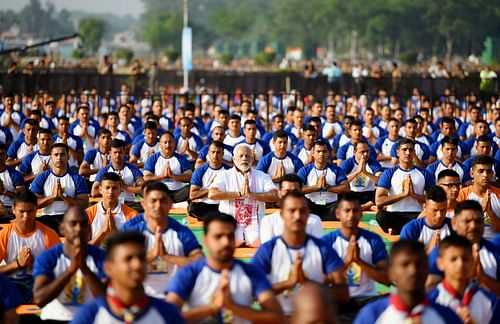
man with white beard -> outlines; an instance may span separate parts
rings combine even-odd
[[[217,175],[209,189],[208,198],[214,200],[220,200],[219,211],[233,216],[237,220],[236,237],[236,246],[258,247],[260,245],[259,232],[260,221],[265,213],[265,203],[270,202],[276,202],[278,199],[278,191],[269,175],[263,172],[251,168],[253,161],[253,155],[252,150],[248,147],[243,145],[236,148],[233,155],[234,167],[228,170],[221,172]]]

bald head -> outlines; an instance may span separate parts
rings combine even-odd
[[[337,317],[337,306],[332,291],[328,289],[324,286],[314,282],[308,282],[303,285],[301,290],[295,295],[293,301],[294,313],[291,318],[291,324],[310,324],[315,323],[334,324],[338,323]]]

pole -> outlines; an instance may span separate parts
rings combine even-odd
[[[183,26],[184,28],[188,27],[188,18],[189,14],[188,10],[189,10],[188,0],[183,0]],[[184,68],[183,73],[183,87],[186,92],[188,91],[189,85],[189,74],[188,70]]]

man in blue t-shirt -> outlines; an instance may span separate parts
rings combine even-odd
[[[0,303],[0,321],[3,323],[18,323],[18,316],[16,313],[16,308],[22,304],[22,300],[20,295],[15,285],[6,277],[0,274],[0,296],[2,296]]]
[[[265,275],[257,268],[250,264],[234,259],[236,221],[234,217],[226,214],[213,214],[205,219],[203,243],[208,252],[208,256],[179,269],[166,288],[167,300],[182,309],[184,318],[190,322],[197,322],[211,320],[216,322],[249,323],[256,321],[271,323],[283,323],[285,319],[281,308]],[[260,305],[260,311],[251,307],[254,301],[258,301]]]
[[[147,275],[146,268],[146,240],[142,234],[134,232],[122,232],[110,237],[107,242],[107,255],[105,263],[105,270],[109,279],[106,294],[81,307],[71,322],[75,324],[100,323],[155,323],[159,324],[176,323],[185,323],[177,307],[162,300],[147,296],[143,284]]]

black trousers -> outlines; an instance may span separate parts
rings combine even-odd
[[[218,207],[219,209],[219,204],[209,204],[201,202],[191,202],[188,206],[188,211],[189,215],[196,218],[200,220],[203,220],[210,215],[218,214],[219,212]]]
[[[337,220],[335,214],[335,210],[337,206],[337,202],[327,203],[326,205],[322,205],[316,204],[315,203],[311,201],[309,205],[310,205],[311,213],[318,215],[321,219],[323,221],[333,221]]]
[[[357,197],[360,202],[361,206],[362,205],[371,201],[372,202],[374,203],[375,201],[375,191],[366,191],[362,192],[350,192]]]
[[[349,324],[353,322],[358,312],[367,304],[384,297],[385,296],[373,296],[369,297],[356,297],[350,298],[348,303],[338,303],[339,315],[339,324]]]
[[[169,191],[174,203],[183,202],[183,201],[187,201],[189,198],[190,185],[188,185],[181,188],[182,189],[174,190],[169,190]]]
[[[382,210],[376,214],[376,219],[378,223],[384,232],[389,233],[389,229],[391,229],[391,233],[395,235],[399,235],[401,230],[403,226],[412,220],[418,217],[421,212],[390,212]]]
[[[63,214],[60,214],[56,215],[42,215],[36,219],[45,225],[56,231],[59,236],[63,236],[62,235],[60,231],[60,225],[63,219],[64,215]]]

